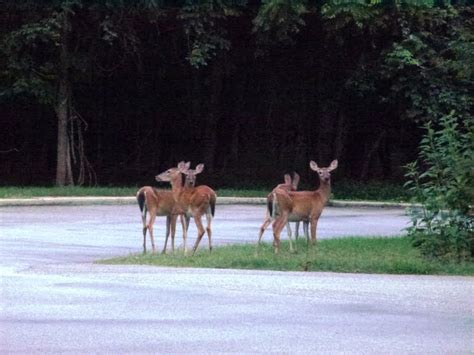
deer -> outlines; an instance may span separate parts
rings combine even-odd
[[[262,237],[267,227],[271,224],[272,220],[273,193],[278,189],[283,189],[287,191],[296,191],[300,180],[300,176],[295,171],[293,174],[293,180],[289,174],[284,174],[284,183],[277,185],[267,196],[267,210],[266,217],[260,229],[258,242],[258,246],[260,246]],[[308,239],[308,223],[303,221],[304,225],[303,226],[305,235]],[[299,226],[300,220],[296,220],[295,230],[296,238],[298,237]],[[290,225],[288,220],[287,227],[287,232],[291,240],[292,233]]]
[[[217,197],[215,192],[209,187],[205,185],[196,186],[183,186],[181,174],[184,174],[189,181],[195,180],[195,176],[204,170],[204,164],[198,164],[195,170],[190,170],[190,162],[180,162],[177,167],[168,169],[155,177],[157,181],[170,182],[172,189],[172,194],[180,209],[183,210],[186,216],[193,217],[198,230],[197,238],[193,250],[192,255],[194,255],[205,232],[207,232],[209,244],[209,252],[212,252],[212,231],[211,227],[212,219],[215,213],[215,206]],[[205,230],[202,223],[202,215],[206,215],[207,225]]]
[[[273,246],[275,254],[279,253],[280,245],[280,235],[283,228],[290,220],[302,220],[310,223],[311,229],[311,245],[316,244],[316,234],[317,224],[324,208],[330,197],[331,191],[331,172],[337,168],[338,164],[338,160],[333,160],[329,166],[325,168],[319,167],[314,161],[310,161],[310,169],[318,173],[320,184],[319,188],[313,191],[290,191],[280,188],[275,189],[273,193],[273,203],[272,214],[275,219],[272,226],[274,238]],[[293,251],[292,243],[290,237],[290,251]],[[308,238],[308,245],[310,244]]]
[[[166,236],[162,254],[166,254],[167,242],[171,231],[172,249],[172,253],[174,253],[175,247],[175,237],[177,217],[180,216],[181,222],[183,229],[183,233],[184,245],[185,243],[186,239],[185,229],[189,223],[189,218],[184,217],[184,211],[179,209],[174,199],[171,191],[161,191],[149,186],[144,186],[138,190],[136,197],[140,208],[143,226],[143,253],[146,254],[146,234],[148,229],[152,247],[152,253],[156,253],[154,239],[153,228],[156,216],[166,216]],[[147,223],[147,214],[149,211],[149,218]]]

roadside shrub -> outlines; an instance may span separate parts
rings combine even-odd
[[[472,260],[474,249],[474,220],[472,215],[474,184],[474,124],[470,119],[461,120],[453,113],[442,118],[436,126],[431,122],[427,123],[424,127],[426,131],[420,143],[419,161],[408,164],[406,176],[409,180],[405,185],[413,193],[415,202],[422,204],[420,208],[413,208],[409,211],[413,224],[408,230],[408,235],[412,238],[414,246],[418,247],[425,256],[441,259],[461,261]]]

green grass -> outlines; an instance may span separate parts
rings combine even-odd
[[[0,198],[25,198],[51,196],[55,197],[62,196],[134,196],[139,188],[140,187],[21,187],[11,186],[9,187],[0,187]],[[216,191],[219,196],[224,197],[266,197],[269,191],[254,189],[221,189]]]
[[[216,247],[210,255],[204,239],[200,248],[194,257],[188,256],[184,257],[181,250],[173,255],[149,254],[134,254],[122,257],[98,261],[104,264],[135,264],[178,267],[216,268],[294,271],[317,271],[363,273],[412,274],[474,275],[474,263],[454,264],[448,264],[424,259],[417,250],[413,248],[407,238],[342,238],[338,239],[319,241],[314,249],[307,250],[305,241],[299,240],[297,253],[290,253],[288,243],[282,243],[281,252],[277,255],[273,255],[273,249],[270,243],[263,243],[258,255],[256,255],[256,244],[233,245]]]
[[[55,197],[60,196],[134,196],[139,188],[135,187],[61,187],[23,187],[11,186],[9,187],[0,187],[0,198],[25,198],[38,197],[51,196]]]
[[[369,182],[363,182],[346,180],[342,180],[335,183],[333,187],[333,199],[352,200],[377,201],[402,202],[408,202],[412,196],[410,194],[403,186],[401,183],[399,184],[387,182],[377,182],[373,181]]]
[[[265,197],[267,196],[269,192],[268,190],[260,189],[240,189],[242,190],[236,189],[227,188],[225,189],[218,189],[216,192],[218,196],[223,197]]]
[[[139,187],[30,187],[8,186],[0,186],[0,198],[24,198],[52,196],[134,196]],[[333,199],[356,200],[389,201],[408,201],[409,197],[402,187],[395,184],[370,182],[372,183],[366,183],[346,181],[335,182],[333,189]],[[223,188],[216,191],[219,197],[266,197],[271,189],[259,188]]]

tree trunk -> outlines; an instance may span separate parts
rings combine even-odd
[[[69,50],[68,45],[69,23],[68,15],[66,11],[63,12],[63,20],[60,43],[60,67],[58,75],[58,90],[56,112],[58,121],[57,152],[56,183],[57,186],[74,185],[72,173],[71,152],[70,142],[68,134],[68,124],[70,117],[69,106],[70,108],[70,97],[71,87],[69,75]]]
[[[382,129],[379,134],[375,141],[374,140],[372,144],[365,155],[365,158],[362,166],[360,175],[360,179],[364,181],[368,179],[370,170],[370,165],[372,158],[377,151],[378,151],[380,144],[384,138],[387,131],[383,130]],[[367,143],[367,146],[369,146],[369,143]]]
[[[210,173],[214,172],[214,168],[217,145],[217,128],[221,112],[220,113],[221,98],[223,86],[223,60],[214,60],[212,72],[210,86],[211,84],[208,114],[206,121],[205,130],[202,140],[203,152],[203,159],[207,169]]]
[[[333,111],[324,104],[323,103],[324,107],[319,111],[319,122],[317,144],[317,163],[323,165],[329,163],[333,159],[333,135],[335,122],[335,115]]]
[[[347,126],[345,113],[340,109],[338,113],[337,129],[334,141],[333,155],[333,159],[337,159],[342,160],[344,152],[348,130],[347,132]]]

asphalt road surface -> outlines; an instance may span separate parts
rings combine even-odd
[[[1,256],[15,262],[20,262],[24,257],[29,261],[33,257],[38,262],[81,262],[109,256],[124,255],[142,251],[142,226],[138,205],[118,205],[116,206],[80,206],[6,207],[0,208],[0,226],[1,230],[0,241],[2,245],[9,244],[9,253]],[[328,207],[324,211],[318,225],[318,239],[346,236],[388,236],[401,234],[403,229],[408,226],[409,220],[402,209],[360,208],[333,208]],[[265,217],[265,205],[218,205],[213,223],[213,245],[233,243],[256,243],[259,229]],[[158,249],[164,245],[165,217],[158,217],[155,226],[155,241]],[[188,235],[188,248],[193,245],[197,231],[192,220]],[[264,235],[264,241],[272,242],[271,225]],[[176,240],[177,247],[182,245],[181,230],[178,226]],[[204,235],[199,248],[207,248],[207,237]],[[152,248],[147,239],[148,249]],[[286,231],[281,235],[286,239]]]
[[[469,277],[366,275],[323,273],[291,273],[231,270],[173,269],[139,266],[112,266],[91,264],[92,260],[141,251],[140,221],[136,206],[83,206],[79,207],[22,207],[0,208],[0,353],[142,353],[185,352],[189,353],[262,352],[433,353],[472,353],[474,330],[473,303],[474,279]],[[320,239],[348,235],[395,235],[406,226],[407,219],[400,210],[376,209],[345,209],[328,208],[321,218],[318,231]],[[264,206],[218,206],[214,227],[214,244],[245,242],[255,242],[264,213]],[[271,240],[269,229],[265,240]],[[164,238],[158,237],[160,248]]]

